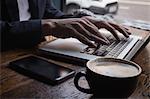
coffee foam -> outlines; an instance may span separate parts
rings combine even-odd
[[[139,71],[137,67],[127,64],[115,62],[91,62],[89,66],[88,67],[90,70],[96,73],[112,77],[130,77],[135,76],[139,74]]]

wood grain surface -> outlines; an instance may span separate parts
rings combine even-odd
[[[36,54],[36,53],[35,49],[28,49],[24,50],[18,49],[13,50],[4,52],[1,53],[0,78],[0,94],[1,98],[40,98],[59,99],[65,98],[68,99],[88,99],[92,96],[81,92],[76,89],[73,82],[73,78],[70,79],[58,85],[54,86],[48,85],[33,79],[29,78],[18,73],[8,68],[7,65],[9,62],[17,58],[19,58],[25,55],[32,54]],[[135,91],[129,98],[130,99],[150,99],[150,43],[148,43],[148,44],[142,51],[138,53],[139,54],[134,58],[131,60],[133,61],[141,66],[143,70],[141,75],[139,78],[138,86],[137,87]],[[78,72],[78,71],[85,70],[85,67],[77,66],[70,64],[65,63],[56,61],[49,59],[49,61],[51,61],[55,63],[60,64],[69,68],[73,69]],[[143,38],[147,37],[148,31],[146,31],[130,29],[133,32],[135,32],[135,35],[142,35]],[[82,78],[80,82],[79,82],[81,86],[86,87],[88,87],[88,85],[85,79],[86,78]]]

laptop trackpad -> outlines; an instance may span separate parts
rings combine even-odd
[[[78,40],[74,38],[68,38],[66,39],[57,39],[44,45],[43,47],[42,45],[42,48],[47,49],[55,50],[68,52],[72,51],[76,52],[80,52],[81,51],[87,47],[88,46],[82,43]]]

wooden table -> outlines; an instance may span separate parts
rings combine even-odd
[[[55,86],[48,85],[38,81],[31,79],[16,72],[12,70],[7,67],[7,63],[12,60],[25,55],[32,54],[36,54],[35,50],[34,49],[30,49],[26,50],[16,49],[17,50],[13,50],[1,53],[1,63],[0,68],[1,66],[0,75],[0,81],[1,87],[0,94],[2,98],[40,98],[59,99],[63,98],[72,99],[88,99],[92,96],[81,92],[76,89],[73,83],[73,78],[70,79],[66,81],[65,82]],[[141,66],[143,70],[142,75],[140,76],[137,88],[135,91],[129,98],[134,99],[150,99],[150,43],[148,43],[148,45],[134,58],[132,60]],[[55,62],[62,65],[75,70],[76,71],[86,70],[85,69],[85,67],[77,66],[70,64],[65,63],[52,60],[49,60]],[[147,36],[149,32],[147,31],[138,30],[134,30],[136,36],[137,35],[142,35],[143,38]],[[81,86],[88,87],[87,83],[84,78],[82,80],[81,78],[80,84]],[[133,29],[130,29],[130,31],[133,31]]]

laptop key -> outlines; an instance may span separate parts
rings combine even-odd
[[[87,54],[92,54],[95,50],[95,48],[88,48],[88,50]]]
[[[105,50],[110,51],[118,44],[118,42],[114,42]]]
[[[81,53],[92,54],[95,50],[95,48],[88,47],[86,48],[85,49],[81,51]]]
[[[121,41],[122,42],[120,42],[108,53],[114,56],[119,50],[123,45],[125,43]]]
[[[131,41],[132,39],[129,38],[121,41],[113,40],[113,42],[109,45],[100,45],[96,47],[98,48],[92,48],[88,47],[85,49],[84,49],[83,53],[90,54],[98,56],[113,57],[117,57],[124,49]]]
[[[133,39],[132,38],[127,41],[123,41],[120,43],[124,45],[119,49],[118,50],[116,54],[113,56],[117,57],[124,49],[125,47],[126,49],[126,47]]]
[[[106,50],[97,50],[92,54],[94,55],[101,56],[104,52]]]
[[[108,45],[104,45],[99,48],[100,49],[94,50],[96,51],[92,54],[99,56],[105,56],[103,54],[106,50],[108,47]]]
[[[103,56],[105,56],[110,52],[106,50],[102,55]]]

